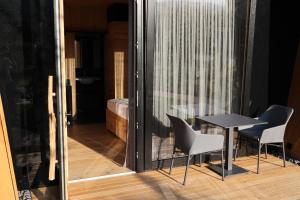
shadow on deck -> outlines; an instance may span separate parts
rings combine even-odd
[[[250,171],[244,174],[227,177],[224,182],[220,180],[220,176],[207,168],[205,164],[200,167],[196,165],[192,165],[189,171],[186,187],[181,184],[183,179],[184,171],[184,167],[177,167],[173,169],[172,176],[169,175],[167,169],[156,171],[151,171],[122,177],[118,177],[95,181],[76,183],[70,185],[70,199],[162,199],[226,199],[300,199],[300,167],[289,162],[286,168],[282,167],[282,160],[269,155],[267,159],[261,158],[261,174],[256,174],[256,158],[253,156],[239,158],[235,164]]]

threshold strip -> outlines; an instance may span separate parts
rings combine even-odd
[[[92,181],[106,179],[116,177],[118,177],[130,175],[137,173],[134,171],[130,172],[127,172],[115,174],[109,175],[100,176],[88,178],[79,179],[75,180],[68,181],[68,183],[73,184],[71,183],[76,183],[83,182]]]

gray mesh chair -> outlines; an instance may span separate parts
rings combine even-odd
[[[185,121],[177,117],[173,116],[167,114],[167,115],[171,122],[173,128],[173,132],[175,136],[175,143],[173,151],[172,159],[170,167],[170,175],[171,173],[174,161],[176,148],[187,156],[185,173],[184,178],[183,185],[185,185],[190,161],[193,156],[195,155],[217,151],[222,151],[222,157],[221,161],[222,165],[222,180],[224,180],[224,162],[223,155],[224,135],[213,135],[201,134],[201,132],[193,130],[191,126]]]
[[[235,160],[237,155],[238,144],[244,139],[249,140],[253,140],[258,142],[258,152],[257,169],[257,173],[259,173],[259,165],[260,159],[261,149],[265,144],[265,156],[267,159],[267,146],[270,145],[280,147],[282,148],[283,156],[283,163],[284,167],[286,166],[285,161],[284,135],[286,127],[293,113],[293,109],[288,107],[277,105],[272,105],[260,116],[257,119],[268,122],[268,124],[262,125],[256,125],[249,128],[241,129],[239,131],[239,137],[238,135],[239,140],[235,149]]]

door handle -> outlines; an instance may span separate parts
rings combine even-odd
[[[56,154],[56,118],[54,110],[54,107],[53,102],[54,104],[53,98],[55,95],[55,93],[53,93],[53,76],[49,76],[48,79],[48,111],[49,131],[49,145],[50,149],[49,168],[49,174],[48,179],[51,181],[55,179],[55,164],[57,163]]]

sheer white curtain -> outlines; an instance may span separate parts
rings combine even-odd
[[[186,119],[191,118],[196,115],[217,114],[230,113],[233,109],[232,99],[234,95],[234,76],[236,71],[234,52],[235,20],[234,16],[235,8],[235,0],[155,0],[155,34],[154,61],[153,86],[153,110],[154,122],[153,137],[154,135],[153,145],[159,145],[156,137],[161,138],[162,134],[168,132],[169,121],[166,116],[166,112]],[[162,146],[169,146],[166,144],[159,144]],[[154,152],[153,157],[158,154]],[[171,140],[167,140],[169,145]]]

